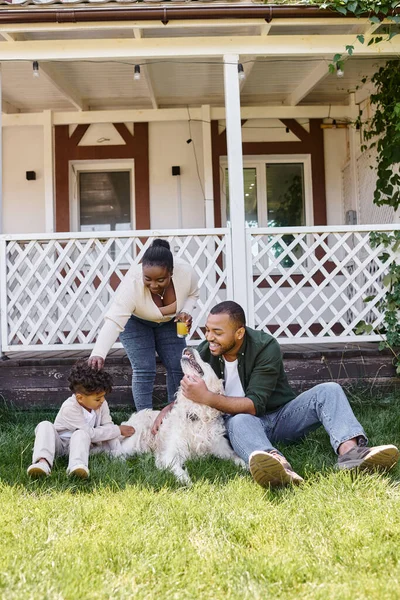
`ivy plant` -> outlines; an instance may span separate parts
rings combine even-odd
[[[400,205],[400,176],[398,172],[398,166],[400,162],[400,59],[388,62],[383,66],[370,78],[375,87],[375,91],[370,98],[370,102],[375,110],[372,118],[363,133],[364,138],[370,145],[365,144],[361,147],[362,151],[373,148],[377,148],[377,181],[374,196],[374,203],[378,205],[390,205],[396,211]],[[361,112],[359,120],[363,118]]]
[[[368,17],[371,24],[378,24],[385,20],[389,23],[379,35],[371,36],[368,40],[367,45],[378,44],[383,41],[390,41],[398,32],[390,28],[391,24],[400,24],[400,14],[398,14],[396,9],[400,8],[400,0],[300,0],[300,4],[307,5],[316,5],[323,9],[327,9],[335,11],[344,16],[353,15],[356,17]],[[342,69],[344,64],[343,54],[339,53],[333,57],[333,61],[329,66],[329,71],[334,74],[338,68]],[[356,36],[354,44],[346,45],[345,50],[350,57],[354,54],[356,40],[363,45],[366,40],[364,34],[360,34]]]
[[[381,67],[370,79],[376,89],[369,99],[374,110],[370,123],[362,123],[362,112],[358,120],[357,126],[365,125],[363,133],[365,143],[362,147],[362,151],[377,148],[377,181],[374,193],[374,203],[379,206],[386,204],[397,210],[400,206],[400,176],[399,172],[400,156],[400,60],[391,60]],[[388,348],[392,353],[397,375],[400,375],[400,308],[400,261],[398,260],[400,247],[400,230],[393,233],[371,232],[370,237],[371,246],[375,248],[381,245],[384,250],[380,257],[387,265],[387,273],[383,280],[383,285],[388,289],[384,297],[377,306],[384,314],[383,325],[376,331],[382,338],[380,349]],[[389,41],[398,33],[392,26],[400,24],[400,0],[299,0],[302,5],[316,5],[323,9],[335,11],[343,16],[352,15],[358,18],[368,16],[370,22],[377,25],[385,20],[385,27],[380,27],[380,33],[369,37],[367,45],[378,44],[383,41]],[[328,70],[333,73],[344,64],[343,52],[334,56]],[[344,50],[349,56],[353,55],[357,42],[364,44],[367,38],[362,34],[355,36],[354,44],[347,45]],[[360,321],[354,332],[358,334],[373,332],[373,324]],[[364,298],[365,303],[372,301],[375,297]]]
[[[399,318],[400,308],[400,265],[396,259],[396,255],[400,247],[400,231],[396,231],[392,234],[383,232],[372,232],[370,235],[370,243],[373,248],[382,246],[383,251],[379,258],[382,262],[387,263],[387,273],[383,280],[383,284],[387,289],[385,296],[377,305],[380,311],[384,313],[384,318],[383,325],[376,331],[382,338],[379,349],[389,349],[392,353],[397,375],[400,375],[400,328],[400,322]],[[355,334],[370,334],[374,329],[372,324],[360,321],[355,329]],[[375,299],[375,295],[364,298],[364,302],[370,302]],[[390,248],[393,252],[387,252]]]

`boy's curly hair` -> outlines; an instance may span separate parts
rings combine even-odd
[[[69,387],[73,393],[92,394],[98,392],[110,393],[112,390],[113,380],[111,375],[103,369],[98,370],[94,369],[88,364],[86,359],[81,359],[73,366],[68,377]]]

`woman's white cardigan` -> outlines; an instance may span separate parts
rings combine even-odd
[[[128,271],[118,288],[113,301],[105,316],[105,322],[100,332],[91,356],[99,356],[105,359],[110,349],[117,339],[118,335],[123,331],[127,322],[132,314],[144,320],[160,323],[171,320],[175,315],[163,315],[153,300],[150,290],[144,285],[142,277],[142,264],[135,264]],[[173,281],[176,297],[177,308],[176,313],[185,312],[192,315],[199,294],[197,277],[192,267],[180,258],[174,258]]]

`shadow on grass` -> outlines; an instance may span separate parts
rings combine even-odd
[[[133,457],[125,461],[101,455],[91,456],[89,466],[91,473],[90,479],[84,481],[71,478],[66,475],[67,457],[60,457],[56,459],[51,476],[42,480],[31,480],[25,472],[31,460],[34,437],[34,430],[37,423],[45,419],[53,421],[57,410],[17,410],[9,403],[2,401],[0,405],[0,479],[5,483],[12,486],[22,486],[30,493],[46,493],[67,491],[71,493],[92,493],[101,489],[120,491],[128,486],[143,487],[157,492],[163,489],[178,490],[184,488],[169,471],[159,471],[155,466],[153,457],[149,454]],[[353,408],[369,436],[371,445],[390,443],[400,446],[400,395],[396,394],[379,397],[366,396],[360,391],[350,397]],[[335,471],[336,458],[331,449],[327,433],[321,428],[297,443],[286,447],[280,443],[278,447],[287,458],[297,472],[308,481],[313,482]],[[204,482],[217,485],[225,485],[237,477],[252,479],[249,474],[230,462],[211,457],[188,461],[187,466],[189,474],[194,484]],[[278,490],[266,491],[270,499],[278,501],[291,491]],[[119,423],[129,417],[130,411],[113,411],[114,422]],[[397,483],[400,479],[400,467],[398,466],[385,476]]]

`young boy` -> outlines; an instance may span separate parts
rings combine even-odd
[[[116,444],[118,436],[130,437],[135,431],[133,427],[124,425],[118,426],[113,423],[105,397],[112,389],[112,376],[104,370],[95,370],[90,367],[86,360],[81,360],[72,367],[68,380],[70,390],[74,393],[62,405],[53,424],[47,420],[39,423],[35,430],[35,440],[32,464],[27,470],[28,475],[33,477],[49,475],[56,455],[69,455],[67,474],[85,478],[89,476],[88,462],[89,452],[111,451]]]

